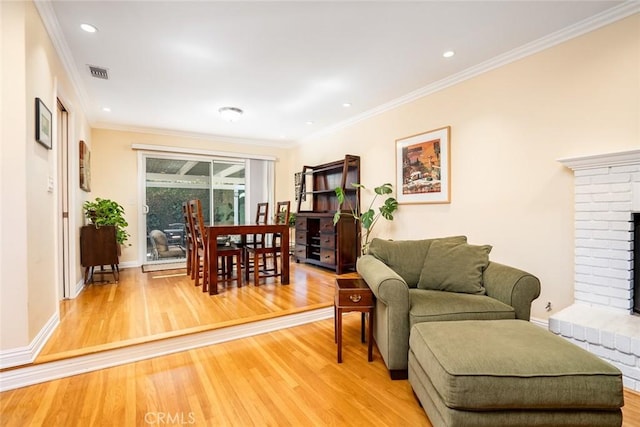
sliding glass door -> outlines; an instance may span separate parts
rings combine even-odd
[[[146,245],[146,256],[145,263],[167,263],[184,262],[186,254],[185,229],[182,210],[183,202],[196,198],[202,201],[204,224],[239,224],[245,222],[245,178],[246,162],[243,158],[235,160],[191,157],[176,155],[143,154],[144,174],[144,185]]]

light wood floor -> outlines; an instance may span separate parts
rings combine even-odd
[[[344,315],[344,363],[337,364],[332,319],[270,333],[120,366],[0,393],[0,426],[48,425],[81,426],[116,425],[129,426],[150,424],[183,425],[401,425],[430,426],[428,419],[416,401],[408,381],[391,381],[380,355],[374,349],[374,362],[366,362],[366,345],[359,342],[359,312]],[[55,359],[87,349],[122,345],[128,341],[141,341],[181,331],[245,321],[261,317],[332,304],[335,274],[304,265],[292,265],[292,285],[284,286],[273,283],[258,287],[230,288],[217,296],[210,297],[173,272],[142,273],[138,270],[123,270],[119,285],[92,285],[76,300],[63,302],[63,315],[58,334],[48,345],[46,358]],[[625,389],[624,427],[640,426],[640,395]]]
[[[228,288],[220,287],[220,294],[211,296],[201,291],[185,274],[185,269],[142,273],[140,269],[126,269],[121,271],[119,283],[96,284],[90,285],[75,299],[62,301],[60,307],[60,324],[35,362],[40,363],[182,334],[203,331],[333,305],[335,273],[302,264],[291,263],[291,285],[282,285],[274,278],[257,287],[251,283],[238,288],[234,281]],[[355,274],[351,273],[343,276],[348,277]]]
[[[378,352],[374,351],[374,362],[367,362],[366,345],[359,341],[360,318],[357,312],[344,315],[344,363],[336,363],[336,348],[333,342],[333,323],[331,319],[279,331],[94,372],[0,393],[1,425],[6,426],[140,426],[148,424],[214,426],[247,426],[251,425],[294,426],[360,426],[365,425],[388,426],[430,426],[429,420],[415,399],[407,380],[391,381]],[[624,427],[640,426],[640,395],[625,390]]]

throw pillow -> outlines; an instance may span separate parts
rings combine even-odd
[[[448,241],[436,240],[431,246],[425,258],[423,267],[418,284],[418,288],[464,293],[484,295],[486,291],[482,282],[482,275],[489,262],[489,256],[492,246],[488,245],[473,245]]]
[[[407,240],[398,240],[396,241],[374,238],[369,247],[369,253],[383,262],[403,278],[410,288],[415,288],[419,280],[424,261],[432,242],[437,239]],[[466,236],[454,236],[450,237],[446,237],[436,240],[451,241],[458,243],[466,243]]]

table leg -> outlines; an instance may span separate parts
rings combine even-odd
[[[204,265],[204,281],[207,281],[208,285],[209,294],[213,295],[218,293],[218,270],[219,264],[218,264],[217,241],[218,233],[209,228],[208,237],[208,243],[205,247]]]
[[[361,342],[363,343],[367,342],[365,340],[365,314],[363,311],[361,314]]]
[[[335,303],[334,306],[334,342],[337,343],[337,309]]]
[[[342,311],[339,307],[337,310],[336,324],[337,342],[337,361],[338,363],[342,363]]]
[[[282,246],[281,255],[282,269],[281,284],[290,284],[289,247],[289,237],[290,239],[289,227],[287,226],[284,230],[282,234],[282,240],[281,244]]]
[[[373,325],[374,313],[374,309],[370,309],[369,313],[368,314],[368,360],[370,363],[373,359],[373,353],[372,349],[373,343]],[[364,317],[364,312],[363,315]]]

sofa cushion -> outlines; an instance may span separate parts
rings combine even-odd
[[[523,320],[498,320],[492,321],[430,322],[415,325],[410,331],[410,349],[447,407],[461,410],[558,409],[569,409],[616,410],[623,405],[623,391],[621,373],[618,369],[585,350],[546,330]]]
[[[455,293],[431,290],[410,289],[410,306],[409,313],[410,327],[417,323],[439,321],[515,319],[515,308],[488,296],[460,293]]]
[[[417,286],[421,289],[441,290],[445,291],[474,294],[486,294],[482,282],[482,275],[489,262],[489,254],[492,248],[490,245],[474,245],[438,239],[433,242],[425,258]]]
[[[400,240],[396,241],[374,238],[370,244],[368,253],[379,259],[393,270],[411,287],[416,287],[419,280],[426,256],[429,250],[431,245],[436,239],[409,240]],[[454,236],[442,238],[436,240],[449,241],[458,243],[466,243],[466,236]]]

